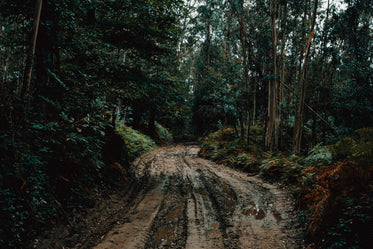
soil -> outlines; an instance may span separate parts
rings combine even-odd
[[[133,173],[136,179],[124,192],[112,194],[108,199],[102,201],[83,218],[81,224],[81,229],[75,228],[73,233],[68,228],[52,232],[54,238],[49,238],[48,243],[42,240],[37,242],[37,248],[64,248],[125,249],[154,248],[270,248],[305,248],[301,226],[294,209],[294,202],[286,191],[272,184],[266,183],[256,176],[250,176],[246,173],[240,172],[198,157],[199,146],[176,145],[153,150],[137,159],[133,166]],[[53,247],[50,241],[54,240]]]

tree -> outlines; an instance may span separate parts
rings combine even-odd
[[[306,85],[306,72],[310,48],[313,37],[315,24],[316,20],[318,3],[318,0],[314,0],[314,5],[312,17],[311,26],[310,32],[306,48],[302,69],[302,77],[300,82],[301,84],[301,93],[296,115],[295,125],[295,129],[294,146],[293,151],[295,154],[300,153],[302,137],[304,108],[305,103]]]

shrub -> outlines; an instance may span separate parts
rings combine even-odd
[[[260,158],[262,154],[262,151],[259,145],[253,144],[248,145],[236,136],[236,131],[232,128],[223,127],[223,128],[207,136],[206,138],[202,139],[201,148],[199,154],[204,157],[212,160],[218,163],[225,163],[230,166],[238,168],[247,172],[258,172],[259,168],[259,162],[258,158]],[[262,129],[257,127],[253,127],[250,131],[252,137],[254,142],[256,140],[255,136],[262,133]]]
[[[247,172],[257,172],[259,169],[259,160],[255,157],[252,155],[245,153],[241,153],[232,160],[232,164],[237,167],[243,169]]]
[[[30,113],[30,119],[20,126],[14,126],[14,130],[5,134],[0,137],[0,183],[0,248],[23,248],[27,241],[39,234],[49,226],[57,222],[57,217],[73,213],[71,212],[88,206],[93,202],[86,190],[95,191],[101,181],[102,165],[100,152],[103,141],[103,130],[104,122],[92,118],[89,123],[84,120],[75,123],[67,114],[61,113],[59,122],[42,122],[37,117]]]
[[[279,155],[266,154],[265,156],[266,158],[262,160],[260,167],[260,175],[269,180],[273,180],[280,181],[281,183],[295,189],[291,190],[298,190],[299,183],[301,178],[302,171],[304,168],[301,158],[295,156],[287,157],[281,154]]]
[[[156,129],[155,134],[156,132],[156,136],[155,140],[158,145],[164,146],[171,145],[173,142],[173,137],[170,131],[157,122],[155,122],[155,127]]]
[[[311,149],[310,150],[309,154],[305,159],[305,161],[309,164],[329,164],[332,162],[333,158],[332,152],[330,148],[327,146],[316,145],[316,146]]]
[[[361,174],[358,163],[352,162],[338,162],[319,169],[314,167],[312,170],[314,172],[316,181],[313,187],[304,195],[302,200],[309,208],[309,217],[308,231],[313,239],[314,238],[322,248],[362,248],[358,246],[369,245],[368,241],[369,233],[372,231],[368,224],[373,220],[371,215],[373,200],[370,194],[373,189],[369,179],[365,176]],[[320,242],[319,238],[324,238]]]
[[[373,128],[362,128],[357,130],[355,135],[343,138],[333,146],[335,159],[344,160],[349,160],[354,161],[363,166],[371,166],[373,163]]]
[[[156,147],[156,144],[150,137],[143,134],[131,128],[124,125],[123,125],[116,127],[116,133],[123,139],[124,143],[124,149],[126,162],[129,163],[133,161],[138,157],[144,153]]]

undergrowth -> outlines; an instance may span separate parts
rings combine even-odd
[[[288,188],[293,194],[300,212],[306,215],[306,230],[307,238],[314,243],[317,248],[368,248],[373,242],[373,179],[372,175],[373,169],[373,128],[365,128],[357,130],[353,136],[343,138],[335,144],[324,146],[318,145],[312,148],[306,156],[298,156],[279,153],[275,154],[262,152],[257,142],[247,145],[241,142],[232,128],[223,128],[211,134],[201,141],[200,155],[211,160],[241,169],[247,172],[258,172],[261,177],[269,181],[275,181]],[[256,142],[260,140],[261,133],[250,132]],[[252,130],[259,130],[255,126]]]
[[[127,168],[123,161],[131,162],[137,157],[156,146],[154,141],[148,137],[128,127],[122,126],[115,129],[119,136],[114,134],[112,126],[100,120],[82,120],[78,123],[63,113],[60,122],[43,123],[30,121],[27,126],[14,128],[13,136],[4,135],[0,136],[0,248],[38,248],[36,237],[48,237],[50,232],[48,228],[64,224],[68,226],[70,230],[74,232],[74,222],[76,214],[84,213],[88,207],[92,207],[100,196],[123,183],[123,178],[127,179]],[[19,131],[22,127],[26,130],[27,140]]]
[[[205,138],[201,140],[201,149],[199,153],[200,156],[210,159],[218,163],[224,164],[228,165],[232,167],[238,167],[248,172],[259,172],[259,160],[263,153],[259,145],[257,144],[248,145],[241,140],[236,136],[236,131],[232,128],[223,128],[211,134]],[[255,139],[260,136],[260,129],[256,127],[252,127],[251,134]]]
[[[171,145],[173,142],[173,137],[171,132],[166,128],[157,122],[155,122],[155,141],[158,145],[163,146]]]
[[[135,130],[130,127],[123,125],[121,125],[116,128],[116,132],[122,139],[124,143],[124,157],[127,161],[129,163],[133,161],[138,157],[148,151],[156,147],[156,144],[150,137],[143,134],[138,131]]]

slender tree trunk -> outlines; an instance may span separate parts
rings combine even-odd
[[[9,49],[8,54],[5,61],[4,70],[2,82],[2,86],[4,87],[6,85],[8,76],[6,75],[8,75],[8,71],[11,55],[11,53]]]
[[[28,57],[28,51],[26,46],[24,46],[24,52],[22,66],[22,71],[23,69],[22,75],[26,75],[26,65]],[[19,83],[18,83],[16,91],[17,95],[21,95],[22,93],[24,81],[22,78],[22,81],[20,76],[19,79]],[[24,27],[25,29],[25,24]]]
[[[33,28],[32,48],[31,50],[30,63],[27,80],[27,86],[26,93],[29,98],[30,96],[30,91],[32,75],[34,63],[34,59],[38,34],[39,29],[41,12],[43,3],[43,0],[37,0],[36,3],[35,10],[35,14]]]
[[[248,69],[247,56],[248,56],[247,52],[246,31],[245,19],[243,15],[243,13],[240,18],[240,37],[242,49],[242,55],[243,61],[242,59],[243,69],[242,80],[241,85],[242,89],[246,92],[249,90],[248,83]],[[248,141],[249,141],[249,132],[250,122],[249,124],[250,116],[250,104],[248,106],[247,115],[247,119],[246,123],[247,129],[244,133],[242,139]],[[250,103],[250,99],[247,99],[248,103]],[[242,128],[244,129],[245,123],[244,123]]]
[[[233,9],[236,14],[238,18],[239,26],[239,37],[241,45],[242,60],[242,64],[243,68],[241,82],[241,89],[245,92],[249,91],[248,76],[248,71],[249,71],[247,62],[248,56],[247,38],[246,31],[246,17],[244,12],[243,1],[240,1],[238,5],[233,4]],[[251,105],[249,104],[248,107],[246,121],[242,121],[242,128],[243,130],[246,124],[247,128],[244,132],[240,132],[242,133],[241,139],[244,141],[249,141],[249,132],[250,122],[249,124],[250,116],[250,109]],[[249,98],[247,101],[249,103],[252,101]]]
[[[253,81],[253,112],[252,125],[255,126],[256,118],[256,103],[257,101],[256,99],[257,95],[256,97],[257,88],[256,81]]]
[[[120,122],[122,117],[121,116],[121,112],[122,102],[120,98],[119,97],[117,101],[116,114],[116,122],[118,123]]]
[[[182,52],[185,36],[186,31],[188,23],[187,20],[187,16],[189,15],[187,15],[184,20],[184,22],[182,32],[182,36],[180,41],[179,48],[177,52],[176,67],[174,68],[178,68],[180,63],[181,55],[182,57]]]
[[[209,53],[210,51],[211,35],[211,26],[209,22],[207,26],[206,43],[206,47],[205,64],[206,69],[204,70],[206,70],[210,63],[210,57]]]
[[[312,40],[313,38],[315,22],[317,13],[318,1],[319,0],[315,0],[314,5],[310,34],[308,40],[305,54],[304,59],[302,73],[302,81],[301,79],[302,87],[301,96],[297,110],[297,114],[298,118],[296,121],[296,125],[295,129],[296,129],[294,140],[294,146],[293,150],[294,154],[296,154],[300,153],[301,149],[302,134],[303,126],[303,119],[304,109],[306,90],[306,72],[308,60],[308,57]]]
[[[285,48],[287,40],[286,32],[287,12],[287,7],[286,5],[282,7],[282,30],[283,34],[282,41],[281,60],[282,64],[281,69],[281,74],[279,94],[279,103],[280,103],[278,115],[279,115],[279,128],[277,129],[281,130],[283,127],[283,115],[282,115],[284,107],[284,100],[285,98],[284,93],[285,75],[286,67],[286,63]],[[282,146],[282,137],[280,137],[279,145]]]
[[[268,92],[268,121],[265,140],[265,146],[267,150],[272,151],[278,147],[278,92],[277,71],[277,30],[276,23],[277,1],[273,0],[270,3],[271,20],[272,32],[272,39],[273,43],[272,52],[273,61],[272,72],[273,75],[269,81]]]
[[[250,106],[249,109],[247,113],[247,122],[246,137],[246,143],[249,144],[250,142],[250,125],[251,127],[250,118]]]
[[[243,141],[245,134],[244,123],[244,119],[243,114],[242,112],[239,116],[240,133],[240,137]]]

